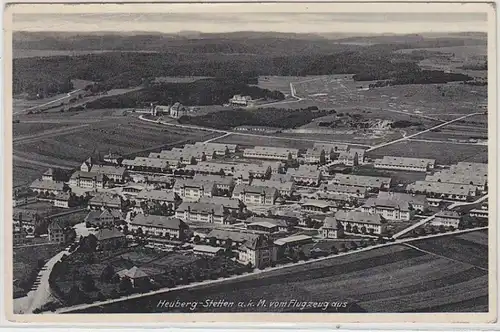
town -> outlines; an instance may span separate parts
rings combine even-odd
[[[417,238],[442,233],[487,226],[488,214],[488,167],[485,163],[461,162],[451,165],[442,165],[431,159],[388,156],[373,160],[366,156],[366,148],[347,144],[316,143],[306,150],[268,146],[244,148],[236,144],[198,142],[181,147],[151,153],[146,157],[126,158],[111,151],[100,158],[89,157],[73,172],[49,168],[24,191],[16,191],[13,200],[14,208],[44,202],[79,216],[72,226],[63,218],[46,218],[20,212],[14,215],[14,244],[56,243],[67,247],[53,264],[49,282],[57,296],[73,305],[119,297],[123,295],[227,277],[339,254],[409,238]],[[178,119],[178,112],[184,108],[177,103],[171,106],[154,106],[149,114],[140,117],[145,121],[161,122],[164,117]],[[391,179],[391,172],[422,172],[424,179],[404,185]],[[387,176],[357,175],[354,170],[363,168],[384,171]],[[83,290],[76,286],[76,280],[83,281]],[[116,264],[124,268],[118,271]]]

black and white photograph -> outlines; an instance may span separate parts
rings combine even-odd
[[[496,317],[496,260],[496,235],[488,221],[496,217],[496,176],[487,161],[494,163],[492,123],[491,66],[496,66],[491,26],[495,24],[493,8],[479,4],[440,5],[431,3],[397,7],[371,3],[353,3],[349,6],[318,4],[215,4],[55,5],[45,4],[9,6],[6,45],[11,78],[5,82],[11,118],[4,124],[11,135],[6,205],[9,300],[15,320],[54,319],[71,315],[108,318],[118,314],[152,314],[157,319],[168,319],[169,314],[226,314],[329,314],[332,320],[354,313],[357,321],[369,314],[395,314],[383,318],[397,320],[400,314],[427,314],[425,321],[443,314],[476,314],[485,321]]]

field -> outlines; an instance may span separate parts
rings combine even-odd
[[[126,154],[142,153],[146,155],[148,150],[165,148],[192,140],[202,141],[214,136],[207,132],[188,129],[174,128],[144,122],[128,116],[116,116],[116,110],[108,110],[100,113],[94,111],[88,113],[82,112],[73,116],[65,115],[40,117],[44,123],[19,123],[14,126],[19,126],[18,135],[14,144],[14,185],[28,183],[38,177],[49,167],[76,167],[90,155],[105,154],[110,151]],[[58,121],[64,122],[70,120],[80,124],[60,128]],[[28,135],[30,128],[34,128],[32,135]],[[91,117],[98,114],[100,117]]]
[[[13,187],[18,187],[28,185],[33,181],[39,177],[41,177],[41,174],[48,168],[43,166],[37,165],[28,164],[24,162],[15,160],[13,162]]]
[[[353,312],[423,312],[427,311],[440,312],[488,312],[488,273],[483,269],[486,255],[486,248],[483,244],[487,235],[484,231],[464,236],[448,236],[439,240],[419,241],[418,247],[425,246],[432,254],[401,245],[392,246],[295,267],[273,271],[221,284],[161,294],[86,310],[85,312],[165,312],[169,308],[157,308],[158,300],[205,301],[206,299],[231,301],[235,302],[264,299],[268,301],[289,301],[293,299],[300,301],[345,301],[350,304],[347,310]],[[287,308],[274,309],[267,307],[241,309],[236,307],[205,309],[199,306],[197,311],[223,312],[232,311],[300,311],[299,309]],[[465,247],[472,252],[470,256],[464,257],[469,251],[461,250]],[[178,312],[183,309],[170,309]]]
[[[47,131],[56,130],[66,128],[71,125],[67,123],[51,123],[29,122],[30,123],[25,122],[13,123],[13,137],[28,136]]]
[[[453,164],[461,161],[478,162],[487,163],[488,151],[488,147],[484,145],[475,145],[438,143],[426,141],[404,141],[380,148],[366,154],[370,158],[380,158],[384,156],[399,156],[404,157],[427,158],[435,159],[437,164]]]
[[[48,244],[44,245],[39,245],[28,247],[13,248],[13,275],[14,283],[18,288],[19,292],[16,297],[24,296],[30,289],[39,271],[39,265],[43,262],[42,266],[49,259],[62,250],[62,248],[57,244]]]

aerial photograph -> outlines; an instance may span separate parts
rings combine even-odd
[[[247,12],[171,10],[166,3],[164,12],[14,13],[12,28],[12,264],[13,314],[219,313],[489,313],[488,196],[488,18],[486,13],[373,12]]]

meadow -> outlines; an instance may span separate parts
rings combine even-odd
[[[473,145],[446,143],[440,143],[425,141],[404,141],[383,147],[368,153],[367,156],[371,158],[380,158],[384,156],[396,156],[418,158],[426,158],[435,159],[437,164],[454,164],[461,161],[478,162],[486,163],[488,155],[488,147],[484,145]]]

